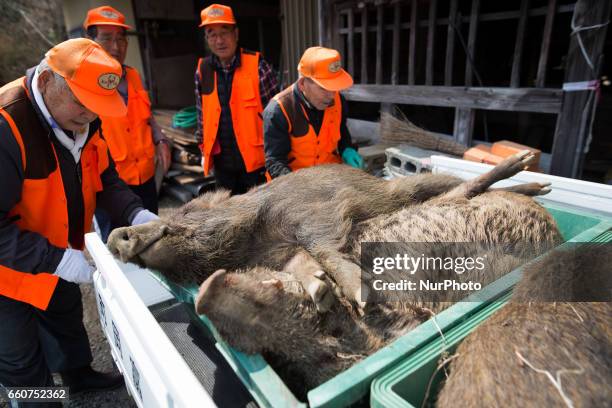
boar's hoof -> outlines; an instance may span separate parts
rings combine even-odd
[[[356,302],[360,309],[365,309],[369,292],[366,286],[364,284],[364,286],[356,291],[354,295],[354,298]]]
[[[526,169],[531,163],[535,159],[535,154],[528,150],[523,150],[507,158],[500,163],[496,168],[497,172],[497,181],[504,179],[509,178],[515,175],[521,171]]]
[[[333,289],[332,282],[328,279],[323,271],[319,270],[314,273],[314,277],[318,278],[313,280],[306,289],[315,304],[316,308],[319,313],[325,313],[330,310],[337,300]]]
[[[552,183],[525,183],[527,184],[522,184],[514,186],[507,188],[507,192],[508,191],[528,196],[536,196],[545,195],[551,192],[551,188],[549,187]]]

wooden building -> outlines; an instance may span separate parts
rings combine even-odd
[[[612,4],[611,0],[524,0],[502,1],[466,0],[322,0],[319,22],[324,44],[339,49],[344,57],[345,66],[355,79],[356,85],[345,92],[346,98],[357,103],[380,104],[381,109],[389,109],[391,104],[402,104],[416,121],[435,131],[452,134],[459,142],[470,145],[475,135],[487,141],[509,139],[537,147],[550,154],[549,173],[579,178],[588,147],[608,150],[602,160],[612,167],[612,154],[608,127],[595,127],[595,141],[590,137],[597,102],[610,98],[605,87],[601,91],[599,79],[607,66],[603,56],[605,45],[611,51],[607,32]]]
[[[259,50],[279,70],[284,86],[297,79],[296,65],[304,49],[319,44],[341,50],[345,67],[353,76],[356,84],[344,93],[350,104],[350,117],[377,122],[380,111],[397,106],[416,124],[431,131],[451,135],[458,141],[469,146],[475,140],[490,142],[507,138],[543,150],[543,170],[552,174],[602,181],[612,179],[612,139],[609,135],[612,124],[612,93],[605,77],[611,70],[610,58],[603,57],[612,54],[612,32],[608,29],[612,0],[228,0],[220,2],[233,7],[240,27],[240,45]],[[201,0],[91,0],[87,1],[63,0],[67,30],[73,36],[81,35],[80,25],[88,8],[109,4],[124,12],[135,27],[127,61],[139,68],[148,81],[154,106],[167,108],[178,108],[194,104],[193,75],[197,58],[207,53],[202,31],[198,27],[200,10],[213,2]]]

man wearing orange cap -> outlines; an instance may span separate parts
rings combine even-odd
[[[128,40],[125,31],[132,28],[125,23],[125,16],[117,10],[109,6],[102,6],[88,11],[84,26],[88,37],[99,44],[102,48],[122,65],[122,75],[117,89],[128,109],[125,117],[101,116],[103,134],[120,177],[142,200],[145,208],[154,213],[158,213],[158,197],[155,181],[155,158],[162,166],[165,173],[171,164],[169,145],[160,128],[155,121],[151,113],[149,97],[142,84],[140,76],[136,69],[124,64],[127,51]],[[116,224],[112,224],[107,213],[100,208],[95,214],[104,241]]]
[[[275,96],[264,112],[264,135],[266,166],[269,175],[274,178],[302,168],[322,164],[344,162],[354,167],[363,168],[363,160],[352,144],[350,134],[346,124],[347,111],[345,101],[338,91],[351,87],[353,83],[351,76],[341,68],[340,54],[335,50],[322,47],[311,47],[305,51],[298,65],[299,79],[292,85]]]
[[[264,181],[264,165],[262,109],[279,89],[278,80],[272,68],[258,53],[238,48],[238,31],[231,7],[213,4],[201,11],[201,22],[200,27],[204,27],[207,44],[213,55],[199,60],[195,76],[198,119],[198,134],[201,138],[204,171],[207,176],[213,167],[217,185],[230,191],[234,194],[244,193],[251,187]]]
[[[126,115],[126,107],[117,90],[122,71],[121,66],[96,43],[86,39],[72,39],[52,47],[38,66],[27,71],[26,75],[0,88],[0,221],[0,317],[3,327],[0,331],[0,384],[7,386],[50,386],[54,384],[51,372],[59,372],[72,393],[88,390],[110,389],[122,385],[121,375],[98,373],[91,368],[92,355],[82,320],[82,302],[78,283],[91,282],[93,269],[83,256],[84,234],[90,231],[95,206],[104,207],[117,222],[126,225],[143,223],[158,217],[142,208],[142,202],[118,176],[101,134],[99,116]]]

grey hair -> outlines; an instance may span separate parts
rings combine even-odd
[[[68,86],[65,79],[60,75],[54,71],[52,70],[47,61],[46,57],[41,60],[41,61],[38,65],[37,70],[39,74],[45,71],[50,71],[53,75],[55,80],[56,86],[61,87],[66,87]]]
[[[298,80],[300,79],[304,79],[306,81],[312,81],[312,79],[303,75],[304,74],[298,73]]]

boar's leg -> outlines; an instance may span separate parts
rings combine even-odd
[[[327,279],[322,267],[309,253],[302,249],[300,249],[295,256],[288,261],[283,271],[290,274],[303,285],[302,286],[311,297],[319,313],[326,313],[337,301],[333,290],[335,285],[331,281]]]
[[[511,192],[523,195],[530,196],[536,196],[548,194],[551,190],[549,187],[551,183],[525,183],[507,187],[491,189],[491,190],[496,191],[502,191]]]
[[[526,168],[535,157],[533,153],[528,150],[524,150],[505,159],[491,170],[488,172],[463,183],[447,193],[436,198],[436,200],[445,200],[457,198],[472,198],[486,191],[492,185],[496,182],[513,176]]]
[[[109,236],[107,246],[113,255],[118,255],[123,262],[133,261],[137,256],[163,237],[167,231],[167,226],[159,221],[155,221],[135,226],[118,228],[111,232]]]
[[[335,282],[344,296],[350,301],[354,302],[361,307],[365,307],[366,303],[367,294],[361,291],[362,287],[361,283],[362,273],[361,268],[356,264],[348,260],[338,251],[327,248],[319,248],[312,249],[313,256],[323,265],[324,269]]]

